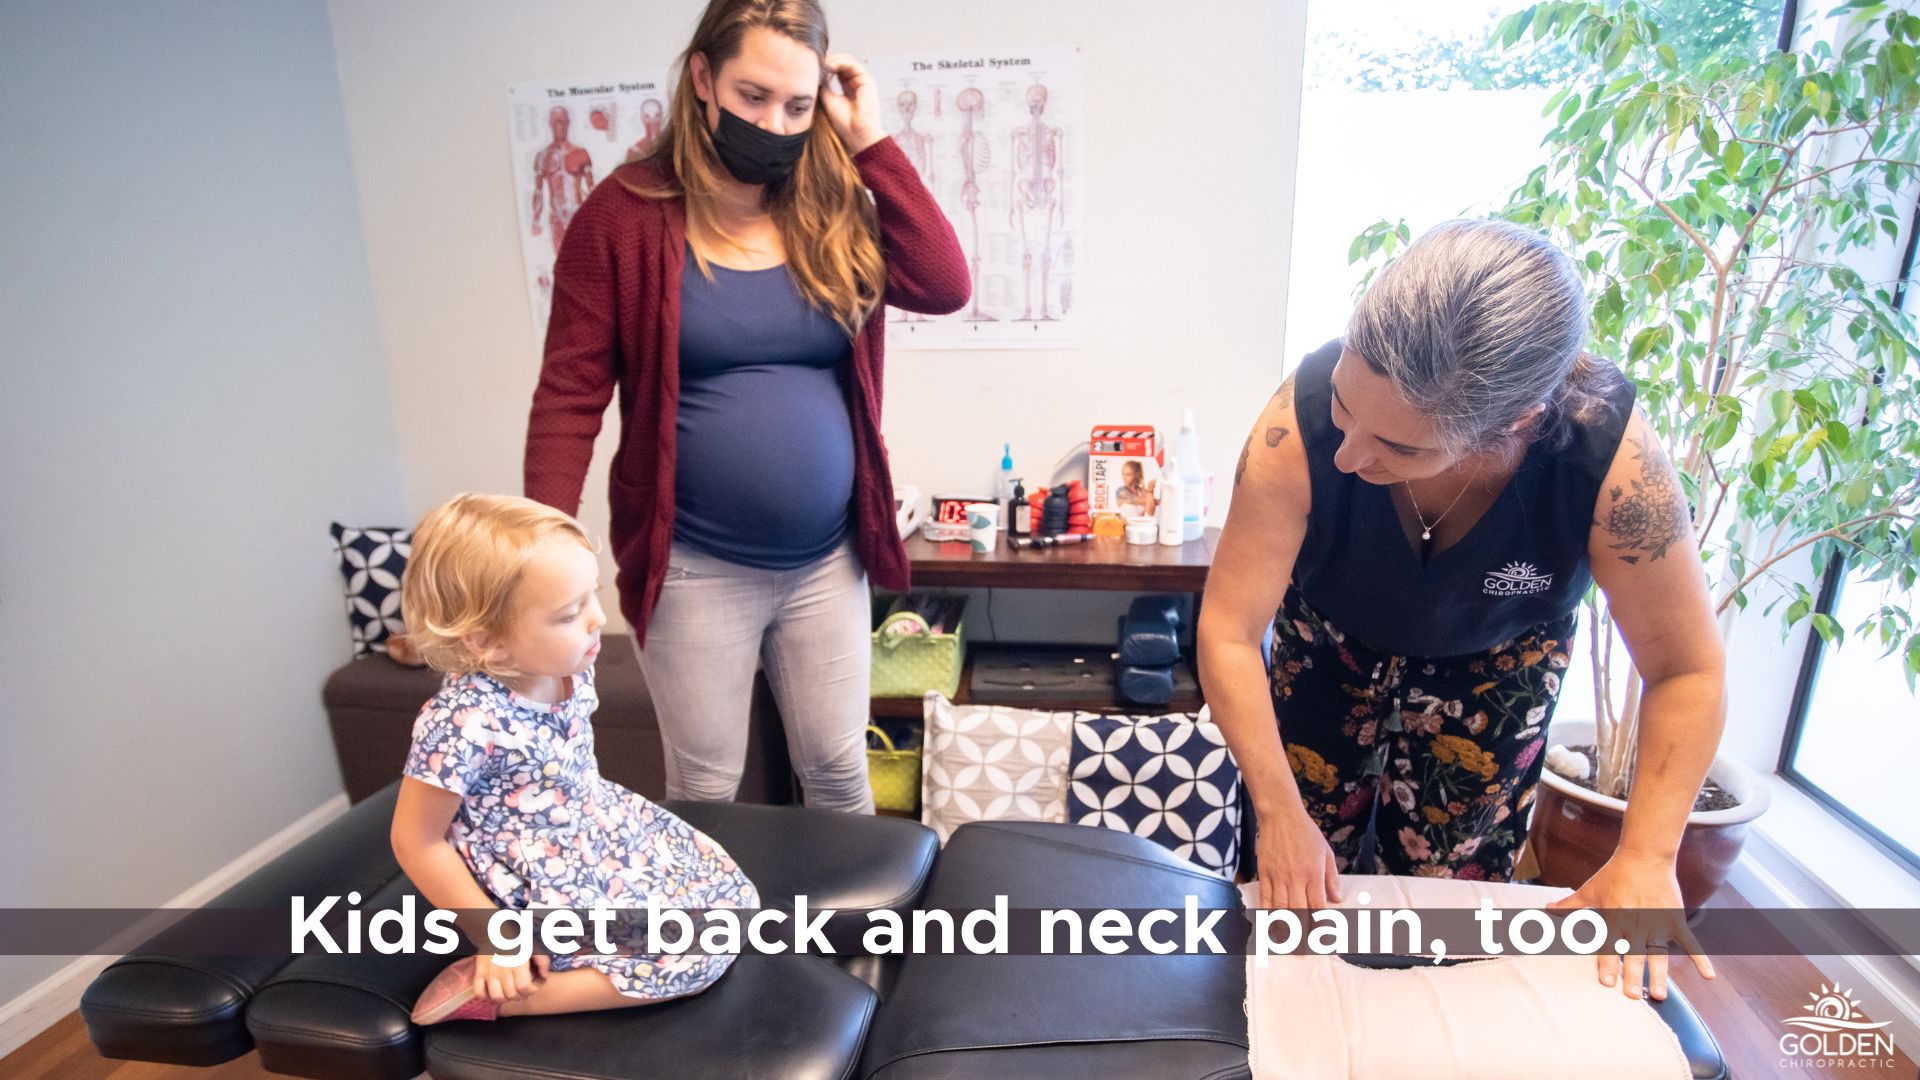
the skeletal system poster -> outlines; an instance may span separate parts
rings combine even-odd
[[[666,123],[667,85],[664,74],[593,80],[547,80],[514,84],[508,91],[511,152],[518,222],[537,347],[543,342],[551,303],[553,261],[571,219],[591,189],[631,156],[649,150]]]
[[[938,318],[888,310],[888,345],[895,348],[947,348],[1070,347],[1079,343],[1075,263],[1082,219],[1080,194],[1083,70],[1078,49],[1059,47],[939,52],[874,58],[868,66],[880,89],[887,127],[908,155],[954,226],[969,263],[974,298],[959,312]]]

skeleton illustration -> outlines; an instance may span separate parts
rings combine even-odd
[[[902,90],[897,97],[897,106],[903,118],[902,126],[893,134],[896,142],[904,151],[929,190],[935,190],[936,183],[934,170],[935,156],[933,135],[915,130],[913,125],[918,103],[918,95],[910,90]],[[893,322],[932,322],[929,316],[912,312],[902,312]]]
[[[986,138],[975,130],[975,121],[984,117],[986,96],[977,88],[969,87],[957,93],[955,104],[963,116],[963,129],[958,141],[963,173],[961,198],[970,220],[972,235],[971,258],[973,293],[972,309],[964,321],[977,322],[998,320],[980,310],[981,274],[980,237],[977,211],[981,202],[980,176],[991,164],[990,146]]]
[[[1042,121],[1049,94],[1045,85],[1034,84],[1025,95],[1031,122],[1011,133],[1013,197],[1009,224],[1018,223],[1021,239],[1024,313],[1020,321],[1054,321],[1048,309],[1049,274],[1052,258],[1052,234],[1056,223],[1064,224],[1064,202],[1060,193],[1062,130]],[[1036,245],[1039,251],[1040,313],[1037,320],[1033,314],[1033,290],[1032,267]]]

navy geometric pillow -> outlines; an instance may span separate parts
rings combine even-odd
[[[349,528],[333,522],[330,529],[338,547],[341,571],[346,581],[346,600],[355,660],[375,652],[387,653],[386,638],[406,632],[401,612],[401,578],[410,555],[411,529]]]
[[[1085,716],[1076,719],[1070,745],[1067,819],[1072,822],[1128,832],[1150,839],[1204,869],[1231,880],[1238,865],[1240,773],[1217,726],[1204,711],[1200,714],[1171,714],[1157,717]]]

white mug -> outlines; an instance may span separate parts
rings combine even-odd
[[[987,502],[967,503],[970,546],[975,553],[989,553],[997,548],[999,519],[1001,508],[998,503]]]

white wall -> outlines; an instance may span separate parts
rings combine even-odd
[[[1177,429],[1183,405],[1195,408],[1207,467],[1221,477],[1213,518],[1219,521],[1241,439],[1281,376],[1305,1],[1232,0],[1184,10],[1142,0],[988,0],[965,6],[914,0],[828,0],[834,48],[867,57],[908,50],[1058,44],[1080,46],[1087,66],[1086,225],[1075,298],[1086,315],[1083,348],[1050,352],[893,352],[889,357],[885,427],[896,478],[928,490],[982,488],[1010,440],[1018,473],[1042,477],[1093,422],[1146,422]],[[465,488],[518,491],[526,414],[539,363],[520,269],[504,89],[517,80],[663,69],[686,46],[701,0],[637,5],[598,0],[476,7],[456,0],[330,0],[378,308],[415,513]],[[582,518],[603,534],[611,421],[588,479]]]
[[[0,908],[158,904],[176,895],[341,791],[318,694],[322,678],[349,653],[328,520],[389,521],[405,507],[326,16],[319,3],[216,0],[164,5],[56,0],[9,0],[0,9],[0,219],[7,257],[0,315],[0,744],[10,812],[0,835]],[[0,957],[0,1006],[61,966],[64,957]]]

